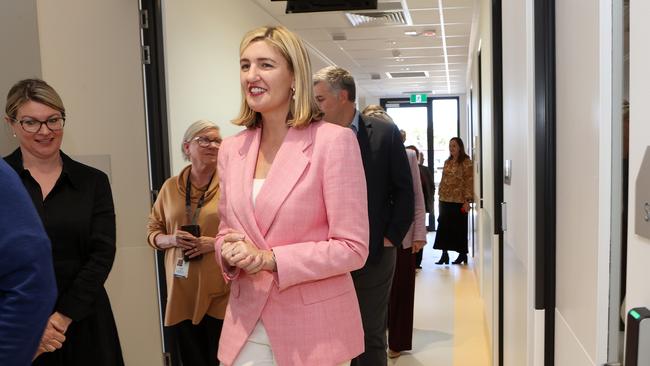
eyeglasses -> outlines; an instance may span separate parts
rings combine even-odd
[[[18,120],[14,118],[12,120],[19,123],[24,131],[31,133],[36,133],[41,129],[42,125],[46,125],[47,128],[52,131],[58,131],[62,130],[65,124],[65,117],[53,116],[44,121],[42,121],[35,119],[26,119]]]
[[[203,136],[198,136],[194,138],[193,137],[192,141],[196,141],[200,147],[206,148],[213,144],[215,145],[215,147],[219,148],[222,141],[222,139],[221,138],[215,139],[211,139],[207,137]]]

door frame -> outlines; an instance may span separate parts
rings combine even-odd
[[[456,136],[459,136],[460,132],[460,96],[436,96],[434,97],[427,97],[427,101],[426,104],[428,112],[427,119],[427,158],[429,162],[433,162],[434,156],[433,149],[431,148],[433,145],[433,137],[434,133],[433,126],[433,100],[455,99],[457,107]],[[380,98],[380,105],[385,111],[388,104],[398,104],[399,108],[422,107],[424,103],[410,103],[410,98]],[[433,175],[433,166],[428,166]]]
[[[555,0],[534,0],[535,54],[535,218],[535,310],[544,310],[544,366],[553,366],[555,359],[555,318],[556,296],[556,77],[555,60],[556,54],[555,31]]]
[[[165,69],[162,4],[160,0],[140,0],[140,24],[142,40],[142,55],[147,142],[150,180],[151,203],[155,202],[159,191],[163,184],[171,175],[171,161],[170,157]],[[171,352],[175,347],[176,342],[173,333],[164,325],[167,297],[167,291],[164,261],[164,251],[155,251],[155,266],[157,274],[157,283],[163,362],[164,366],[181,365],[177,352]]]
[[[492,48],[493,98],[492,119],[493,129],[492,136],[493,140],[494,198],[494,235],[498,237],[497,250],[497,306],[498,310],[497,329],[498,338],[497,343],[497,362],[499,366],[503,365],[504,335],[504,233],[507,221],[504,198],[504,183],[503,170],[504,166],[503,131],[503,58],[502,35],[502,0],[492,0]]]

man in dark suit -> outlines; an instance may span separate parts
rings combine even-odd
[[[369,221],[370,227],[369,257],[364,267],[352,274],[360,306],[365,336],[365,352],[352,361],[352,365],[363,366],[380,366],[387,365],[386,342],[387,310],[391,284],[395,266],[396,247],[400,245],[414,218],[414,195],[411,174],[404,146],[402,144],[399,131],[395,125],[375,118],[361,116],[355,105],[356,91],[353,77],[345,70],[338,67],[328,67],[319,71],[314,77],[315,98],[324,114],[325,121],[352,128],[356,135],[360,147],[367,185]]]

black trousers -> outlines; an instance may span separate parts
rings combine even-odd
[[[415,270],[415,256],[412,252],[411,248],[396,248],[396,264],[390,296],[388,319],[388,342],[390,350],[400,352],[412,349],[412,344],[414,313]]]
[[[351,361],[351,366],[387,366],[387,343],[386,334],[388,318],[388,306],[391,288],[396,262],[396,247],[385,247],[378,263],[368,263],[361,269],[352,273],[355,288],[359,303],[364,331],[365,352]]]
[[[219,340],[223,324],[223,320],[215,318],[205,315],[201,322],[195,325],[189,319],[169,327],[174,332],[176,343],[175,349],[179,356],[182,366],[211,366],[220,365],[217,357]]]

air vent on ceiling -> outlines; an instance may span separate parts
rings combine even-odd
[[[403,91],[402,94],[433,94],[431,90],[416,90],[414,91]]]
[[[397,78],[408,78],[423,77],[427,77],[429,76],[427,71],[413,71],[411,72],[388,72],[386,73],[387,77],[392,79]]]
[[[344,13],[353,27],[366,26],[401,25],[412,25],[412,22],[409,10],[402,7],[402,1],[393,1],[378,4],[377,10],[350,12]]]
[[[370,76],[371,76],[371,80],[379,80],[381,79],[380,74],[376,73],[371,73]]]

